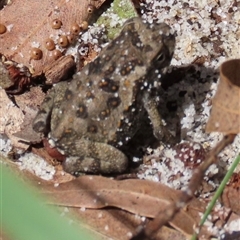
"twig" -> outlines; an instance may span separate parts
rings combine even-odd
[[[217,156],[223,149],[234,141],[236,134],[228,134],[210,151],[203,162],[199,167],[194,170],[193,175],[191,179],[187,189],[183,191],[179,198],[173,203],[169,205],[169,206],[163,213],[162,211],[157,214],[153,221],[145,225],[147,226],[142,226],[136,230],[136,235],[130,240],[149,239],[153,239],[159,229],[170,221],[179,211],[182,208],[193,198],[195,192],[200,185],[206,171],[210,165],[214,164],[217,160]]]

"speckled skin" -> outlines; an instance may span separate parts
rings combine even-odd
[[[144,23],[140,18],[133,18],[126,22],[119,36],[108,45],[93,62],[84,67],[82,71],[74,76],[72,82],[62,82],[53,87],[47,95],[33,123],[34,130],[48,134],[49,142],[56,147],[68,157],[64,164],[64,169],[73,174],[81,172],[102,173],[120,173],[126,170],[128,163],[127,156],[119,149],[131,139],[139,128],[143,114],[147,112],[152,123],[155,136],[161,138],[162,133],[160,116],[151,97],[154,86],[159,80],[161,71],[170,63],[175,44],[175,37],[170,32],[169,26],[163,23],[157,24]]]

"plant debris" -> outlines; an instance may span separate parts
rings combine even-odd
[[[173,148],[164,145],[154,149],[148,147],[140,150],[144,152],[143,163],[136,171],[139,178],[152,180],[158,183],[141,180],[125,180],[120,182],[102,177],[92,176],[85,176],[75,179],[63,171],[60,163],[49,157],[43,149],[38,146],[32,148],[31,153],[22,153],[29,148],[29,141],[37,145],[40,141],[42,136],[36,136],[32,129],[31,122],[49,87],[44,85],[56,83],[60,78],[65,79],[72,75],[72,70],[65,66],[65,60],[70,68],[79,70],[96,56],[109,41],[105,25],[115,28],[120,27],[125,17],[120,20],[113,10],[108,10],[108,14],[104,12],[102,20],[96,24],[91,25],[89,17],[94,17],[94,13],[105,1],[85,1],[81,2],[74,0],[51,2],[47,1],[39,3],[28,1],[14,1],[0,10],[0,57],[5,56],[0,65],[0,81],[3,89],[12,88],[19,94],[21,89],[25,94],[14,96],[8,95],[1,88],[0,95],[1,155],[8,156],[17,147],[15,160],[24,172],[27,168],[39,182],[43,182],[42,191],[53,197],[59,197],[55,203],[68,206],[76,215],[86,217],[86,222],[95,227],[105,238],[130,239],[157,234],[155,239],[183,239],[192,233],[193,225],[197,226],[203,211],[203,207],[207,205],[233,160],[240,153],[239,119],[240,112],[239,91],[239,62],[240,48],[239,3],[235,1],[214,1],[208,0],[201,2],[193,0],[187,2],[181,1],[160,1],[147,0],[134,2],[141,17],[150,22],[156,20],[169,24],[176,33],[176,49],[166,78],[162,80],[163,90],[160,94],[159,107],[169,128],[173,133],[178,127],[182,142]],[[209,233],[219,239],[225,239],[239,233],[239,166],[201,231]],[[194,217],[187,211],[194,206],[190,202],[185,209],[179,209],[192,198],[202,207],[194,210],[200,215]],[[178,211],[183,220],[192,219],[186,230],[179,220],[175,223],[171,219]],[[5,64],[6,60],[14,63],[8,71]],[[107,204],[94,200],[99,199],[99,191]],[[90,183],[87,187],[78,183],[85,180]],[[36,76],[45,76],[39,83]],[[48,179],[49,186],[41,179]],[[133,161],[142,161],[136,156]],[[94,207],[105,207],[102,209],[91,209]],[[175,229],[167,225],[168,220]],[[165,211],[160,209],[161,205],[165,207]],[[107,15],[111,16],[106,24]],[[157,201],[156,205],[149,200]],[[222,139],[223,133],[228,134]],[[136,200],[139,196],[143,201]],[[231,144],[223,150],[227,144]],[[144,184],[149,184],[147,188]]]

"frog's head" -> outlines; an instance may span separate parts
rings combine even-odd
[[[175,44],[175,34],[169,26],[165,23],[160,23],[153,21],[153,23],[146,22],[140,18],[133,18],[128,20],[125,25],[125,29],[130,30],[132,34],[131,38],[133,38],[132,43],[139,47],[141,50],[141,56],[146,66],[150,67],[150,68],[154,66],[158,68],[163,68],[169,65],[174,52]]]

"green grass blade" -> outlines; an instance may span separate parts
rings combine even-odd
[[[91,235],[88,234],[76,224],[70,224],[72,221],[64,217],[61,217],[59,213],[51,207],[44,204],[45,200],[41,197],[29,186],[21,182],[8,171],[4,165],[0,163],[0,222],[1,228],[11,239],[16,240],[65,240],[69,239],[73,240],[90,239],[97,239]]]
[[[204,223],[206,220],[208,216],[212,210],[218,198],[219,198],[223,191],[225,187],[232,175],[235,169],[239,163],[240,161],[240,154],[234,161],[232,165],[229,169],[227,173],[221,183],[217,190],[208,206],[208,207],[205,212],[200,222],[199,226],[201,227]],[[196,235],[192,235],[194,236],[190,239],[194,240],[196,239]]]

